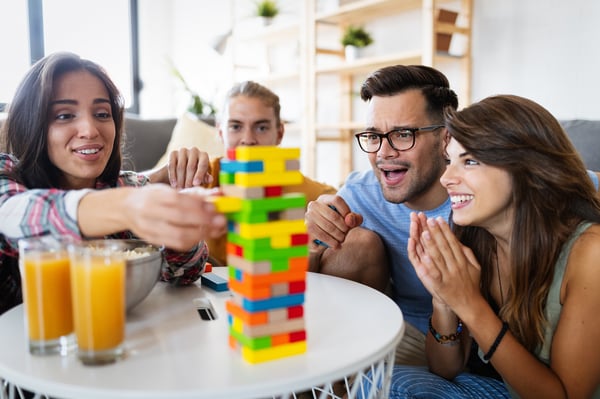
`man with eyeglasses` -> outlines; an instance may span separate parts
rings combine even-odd
[[[444,153],[446,134],[443,123],[443,109],[447,106],[458,108],[457,95],[450,89],[448,80],[441,72],[426,66],[408,66],[398,65],[383,68],[370,75],[361,87],[361,98],[368,102],[367,129],[355,135],[359,145],[369,158],[372,170],[351,173],[337,195],[325,195],[310,203],[305,218],[309,234],[315,241],[310,246],[310,270],[363,282],[383,291],[389,282],[389,294],[400,307],[406,321],[406,332],[397,351],[396,362],[402,364],[425,365],[425,336],[431,311],[431,297],[416,275],[407,255],[407,242],[409,235],[409,216],[411,211],[422,211],[429,217],[440,216],[447,219],[450,212],[450,200],[439,179],[445,169]],[[381,263],[374,266],[374,259]]]
[[[445,107],[458,108],[458,100],[447,79],[442,73],[431,67],[414,65],[408,66],[398,65],[383,68],[370,75],[362,85],[361,98],[368,102],[367,117],[367,128],[355,135],[360,148],[368,154],[372,169],[367,171],[352,172],[336,195],[323,195],[309,204],[305,219],[308,231],[314,241],[310,244],[310,270],[363,282],[382,290],[382,276],[391,275],[390,285],[386,291],[402,310],[406,327],[404,336],[396,351],[396,364],[426,365],[425,350],[425,337],[428,330],[428,319],[432,312],[432,299],[416,275],[407,255],[407,247],[411,212],[422,212],[429,218],[441,217],[448,221],[451,202],[439,180],[445,169],[445,157],[446,131],[444,127],[443,111]],[[599,189],[599,174],[588,170],[595,187]],[[382,257],[390,262],[381,262]]]

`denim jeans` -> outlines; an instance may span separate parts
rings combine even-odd
[[[398,365],[394,367],[391,381],[389,399],[469,399],[494,398],[510,399],[510,395],[504,383],[496,379],[463,372],[451,381],[447,380],[428,371],[426,367],[404,366]],[[358,398],[367,398],[370,390],[370,383],[363,379],[362,386],[358,393]]]

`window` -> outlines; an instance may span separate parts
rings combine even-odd
[[[18,83],[29,67],[30,63],[29,48],[29,44],[27,2],[23,1],[2,1],[0,4],[0,37],[5,38],[2,41],[2,64],[0,76],[0,108],[4,108],[2,104],[8,103],[13,96]]]
[[[126,101],[126,106],[135,112],[137,108],[137,91],[134,86],[137,76],[133,77],[136,64],[137,43],[132,40],[132,34],[137,28],[137,1],[109,0],[93,3],[77,0],[30,0],[14,2],[4,1],[0,3],[0,34],[11,39],[3,41],[4,53],[12,55],[3,60],[3,71],[0,75],[0,103],[6,103],[10,101],[18,83],[31,64],[44,55],[58,51],[71,51],[96,62],[104,67],[121,91]],[[41,26],[36,15],[41,15],[43,21]],[[129,13],[132,6],[133,13]]]

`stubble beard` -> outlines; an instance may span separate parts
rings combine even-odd
[[[428,192],[435,184],[439,184],[439,180],[445,168],[441,155],[438,160],[431,165],[431,167],[422,172],[412,167],[408,169],[407,174],[401,185],[392,187],[384,185],[381,178],[379,178],[382,191],[385,200],[392,203],[398,204],[408,202],[414,202]]]

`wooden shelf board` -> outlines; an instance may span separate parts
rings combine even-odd
[[[299,81],[300,77],[299,71],[289,71],[291,72],[286,72],[272,73],[268,75],[264,76],[260,76],[256,78],[256,80],[268,86],[270,84],[283,83],[293,81]]]
[[[234,32],[233,35],[234,39],[239,42],[245,42],[258,41],[267,43],[271,43],[287,41],[291,39],[297,39],[299,35],[300,29],[299,23],[289,23],[287,24],[276,24],[262,27],[252,30],[238,32]]]
[[[371,72],[384,66],[400,64],[420,64],[421,62],[422,56],[420,51],[413,51],[380,56],[364,58],[351,62],[346,62],[331,66],[317,68],[316,73],[319,74],[330,74],[335,73],[345,75],[353,75],[364,72]]]
[[[334,123],[326,124],[320,124],[314,127],[317,131],[330,130],[359,130],[364,129],[364,122],[352,121],[345,121],[343,122]]]
[[[456,26],[456,25],[445,23],[439,23],[439,22],[435,24],[435,31],[438,33],[457,34],[468,35],[470,31],[468,28]]]
[[[336,11],[319,14],[316,17],[316,22],[330,24],[353,24],[376,18],[377,16],[388,15],[392,13],[400,12],[418,8],[422,5],[422,0],[359,0],[339,7]]]

